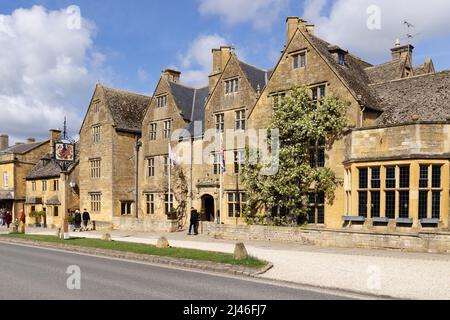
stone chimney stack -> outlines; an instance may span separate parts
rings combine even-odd
[[[315,25],[307,22],[307,21],[295,16],[292,16],[287,18],[286,23],[287,34],[286,39],[286,46],[287,46],[294,36],[297,30],[298,29],[299,29],[303,32],[311,34],[314,34],[315,29]]]
[[[414,48],[414,46],[410,45],[410,44],[402,46],[399,39],[397,39],[396,43],[394,48],[391,49],[392,57],[392,61],[397,61],[404,58],[409,56],[412,63],[412,59]]]
[[[233,48],[229,46],[223,46],[217,49],[212,49],[213,61],[213,69],[211,74],[209,77],[209,87],[211,92],[214,87],[215,87],[229,59],[230,59]]]
[[[6,150],[9,146],[9,136],[6,134],[1,134],[0,137],[0,151]]]
[[[291,16],[292,17],[287,17],[286,24],[287,33],[286,40],[286,46],[288,45],[292,38],[295,34],[298,28],[300,23],[300,19],[299,17]]]
[[[61,138],[61,130],[59,129],[51,129],[50,132],[50,151],[52,155],[54,153],[55,149],[56,142],[58,142]]]
[[[166,69],[162,71],[163,78],[164,78],[169,81],[175,83],[180,83],[181,72],[178,71],[173,69]]]

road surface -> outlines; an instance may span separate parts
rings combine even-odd
[[[70,300],[74,299],[101,300],[250,300],[323,300],[347,299],[349,295],[338,293],[291,286],[282,286],[261,281],[243,279],[149,265],[120,260],[116,260],[37,248],[0,243],[0,300],[11,299]],[[71,275],[66,273],[69,266],[79,266],[81,273],[81,290],[69,290],[67,286],[68,279]],[[69,281],[69,284],[76,284],[76,281]]]

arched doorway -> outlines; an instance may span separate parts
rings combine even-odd
[[[213,196],[209,195],[205,195],[201,198],[202,200],[202,212],[204,215],[202,218],[206,221],[210,222],[214,222],[215,218],[215,201]]]

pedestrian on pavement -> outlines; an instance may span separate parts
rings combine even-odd
[[[188,235],[192,235],[192,231],[194,231],[194,235],[198,235],[198,225],[199,215],[197,210],[193,208],[191,210],[190,224],[189,231]]]
[[[85,231],[89,230],[88,229],[88,225],[91,219],[90,216],[89,211],[88,213],[87,209],[84,209],[84,211],[82,217],[84,228]]]
[[[20,212],[19,225],[20,229],[20,233],[25,234],[26,217],[24,210],[22,209]]]
[[[81,228],[82,219],[81,212],[78,210],[76,210],[74,218],[75,230],[80,230]]]
[[[5,209],[1,209],[0,212],[0,222],[1,226],[5,226],[5,221],[6,211]]]
[[[10,212],[8,212],[10,211],[6,212],[5,218],[5,222],[7,226],[8,230],[9,229],[12,222],[12,216]]]

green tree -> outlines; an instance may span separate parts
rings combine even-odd
[[[242,179],[247,191],[247,205],[244,215],[248,224],[265,224],[280,225],[304,223],[309,212],[309,194],[323,192],[328,203],[333,203],[335,189],[342,183],[331,169],[314,165],[311,160],[317,155],[318,146],[323,144],[323,150],[330,150],[335,142],[342,137],[342,133],[346,125],[346,104],[335,97],[328,96],[318,101],[313,101],[307,87],[296,87],[290,91],[283,104],[275,113],[268,131],[279,130],[279,169],[275,175],[263,175],[261,171],[270,165],[262,159],[260,151],[247,148],[247,160],[244,166]],[[257,161],[250,161],[250,154],[256,155]],[[269,148],[276,148],[272,144],[269,138]],[[274,214],[273,208],[277,208]]]

